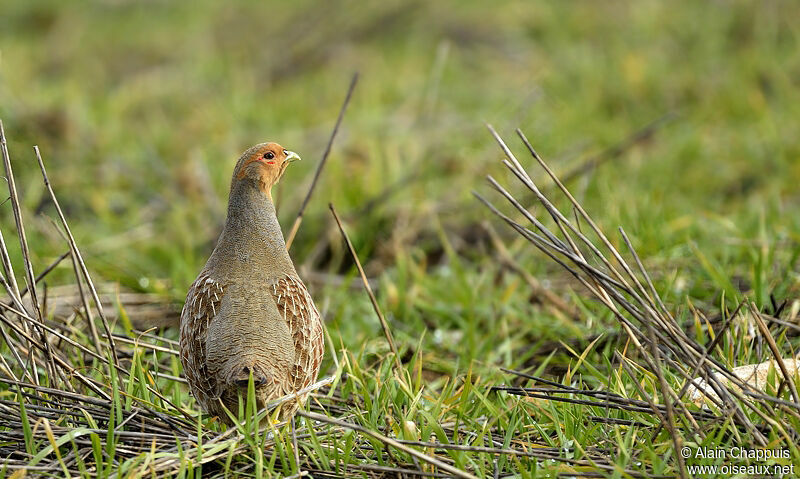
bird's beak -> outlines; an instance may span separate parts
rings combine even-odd
[[[300,156],[296,153],[291,151],[286,151],[286,155],[285,162],[287,163],[301,160]]]

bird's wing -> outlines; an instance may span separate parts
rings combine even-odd
[[[319,313],[312,299],[305,286],[300,279],[291,275],[285,275],[273,283],[272,292],[279,312],[287,323],[293,340],[295,353],[294,358],[294,363],[290,371],[290,386],[292,390],[286,392],[292,392],[309,386],[316,378],[323,355],[323,333]]]
[[[201,404],[205,404],[217,394],[217,387],[216,380],[209,373],[207,368],[206,339],[209,325],[219,310],[220,304],[225,293],[224,286],[210,277],[207,272],[201,272],[189,290],[181,316],[180,346],[182,363],[185,375],[196,398]]]

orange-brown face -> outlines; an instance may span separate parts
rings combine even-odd
[[[250,178],[258,181],[261,188],[267,193],[272,186],[279,180],[289,163],[301,159],[296,153],[287,150],[277,143],[271,142],[257,145],[249,149],[245,153],[240,159],[236,167],[235,179],[240,180],[246,178]]]

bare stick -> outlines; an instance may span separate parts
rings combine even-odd
[[[548,304],[572,320],[577,321],[581,320],[580,312],[576,308],[569,304],[552,291],[542,286],[537,279],[520,265],[513,257],[493,227],[487,221],[481,224],[487,232],[497,252],[501,262],[524,279],[528,284],[531,289],[534,296],[543,303]]]
[[[74,254],[75,258],[86,281],[96,305],[97,310],[102,322],[110,347],[114,364],[118,366],[119,362],[114,341],[109,324],[103,309],[102,304],[84,261],[72,234],[62,210],[50,183],[38,146],[34,146],[34,150],[40,167],[44,183],[54,204],[60,219],[68,238],[69,245]],[[87,319],[91,316],[87,315]],[[31,289],[32,293],[35,290]]]
[[[790,374],[782,357],[781,352],[777,345],[768,328],[761,318],[761,314],[755,306],[751,302],[749,306],[751,313],[762,335],[766,340],[771,351],[782,373],[784,380],[788,385],[793,398],[796,403],[800,403],[800,396],[796,387],[794,379],[794,374]]]
[[[652,323],[648,322],[647,327],[650,338],[650,347],[653,358],[652,365],[657,376],[662,393],[662,396],[666,406],[666,422],[662,419],[661,423],[668,429],[673,445],[673,452],[676,462],[678,470],[682,479],[688,479],[684,458],[680,452],[683,441],[683,437],[678,434],[675,424],[675,413],[673,407],[673,403],[668,393],[670,389],[661,368],[661,358],[658,341],[656,337],[654,328]]]
[[[104,360],[103,356],[103,344],[100,339],[88,299],[83,289],[82,282],[82,275],[78,263],[77,256],[74,249],[70,245],[70,249],[66,254],[70,256],[79,297],[83,306],[85,313],[85,318],[90,330],[96,349],[101,355],[101,359]],[[60,236],[69,244],[69,237],[53,222],[54,227]]]
[[[12,354],[16,360],[18,364],[25,374],[32,380],[32,377],[25,364],[18,352],[16,347],[12,344],[11,340],[7,334],[5,328],[0,327],[0,334],[3,338]],[[0,354],[0,358],[8,371],[8,372],[12,379],[19,380],[13,373],[12,369],[6,363],[5,359]]]
[[[393,339],[391,331],[381,311],[363,268],[359,260],[356,252],[337,214],[333,204],[329,204],[330,209],[342,235],[353,258],[375,311],[379,319],[389,346],[394,355],[396,366],[398,370],[402,368],[399,355]]]
[[[37,284],[40,282],[53,270],[68,256],[70,255],[70,251],[66,251],[55,260],[47,267],[38,274],[35,280]],[[28,288],[26,286],[19,294],[20,298],[24,297],[28,292]]]
[[[370,430],[356,424],[349,423],[320,414],[298,410],[297,414],[310,419],[331,424],[348,429],[360,432],[372,437],[385,444],[393,447],[410,455],[450,473],[458,477],[469,479],[478,479],[474,475],[445,463],[434,457],[426,455],[412,448],[402,444],[397,441],[375,431]]]
[[[322,171],[326,163],[334,141],[358,80],[358,71],[353,76],[335,125],[325,149],[321,160],[317,167],[311,184],[286,240],[286,249],[289,250],[293,242],[302,221],[304,212],[309,202]]]
[[[71,260],[75,277],[79,296],[85,312],[85,318],[90,330],[92,337],[95,342],[96,347],[99,353],[103,354],[102,346],[88,299],[83,289],[82,282],[81,273],[78,265],[77,256],[74,249],[70,248]]]
[[[33,286],[35,283],[26,236],[12,169],[3,125],[0,119],[0,143],[2,146],[2,153],[12,208],[17,229],[25,267],[26,277],[26,282],[29,289],[32,289],[32,305],[38,319],[41,320],[37,295]],[[9,259],[7,273],[9,282],[16,293],[18,298],[21,298]],[[3,250],[5,251],[5,245],[3,241]]]
[[[32,265],[30,259],[30,253],[22,219],[22,214],[18,197],[5,135],[2,121],[0,119],[0,142],[10,197],[24,263],[26,276],[26,283],[31,293],[31,301],[35,316],[39,323],[43,321],[35,287],[35,278]],[[56,376],[56,370],[45,334],[40,327],[38,330],[44,351],[53,376]],[[38,375],[34,373],[34,377],[38,383]],[[10,277],[8,281],[13,281]],[[33,359],[32,355],[29,359]]]
[[[634,132],[616,144],[589,158],[581,164],[564,174],[560,175],[562,183],[566,184],[585,173],[589,172],[604,163],[619,157],[632,147],[653,137],[656,131],[675,118],[676,114],[673,112],[668,112]]]
[[[9,295],[17,299],[21,298],[16,278],[13,271],[13,267],[7,250],[2,232],[0,232],[0,256],[2,260],[3,269],[9,283],[10,287]],[[5,146],[5,140],[3,137],[3,143]]]
[[[2,255],[2,260],[4,264],[4,276],[2,281],[3,285],[11,300],[8,304],[16,304],[19,309],[25,311],[26,309],[22,302],[16,279],[14,276],[13,269],[2,234],[0,231],[0,255]],[[24,323],[24,328],[27,333],[28,330],[28,326]]]

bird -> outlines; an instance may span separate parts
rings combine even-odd
[[[308,387],[316,380],[324,353],[322,322],[313,300],[298,274],[287,250],[272,198],[272,187],[281,179],[289,164],[300,159],[299,155],[272,141],[251,146],[240,156],[234,168],[230,188],[226,221],[212,254],[189,289],[180,319],[180,358],[189,387],[197,402],[207,414],[219,417],[223,423],[233,424],[225,409],[236,415],[241,397],[246,398],[249,379],[252,375],[258,409],[264,408],[268,402]],[[280,405],[279,418],[290,419],[307,396]]]

